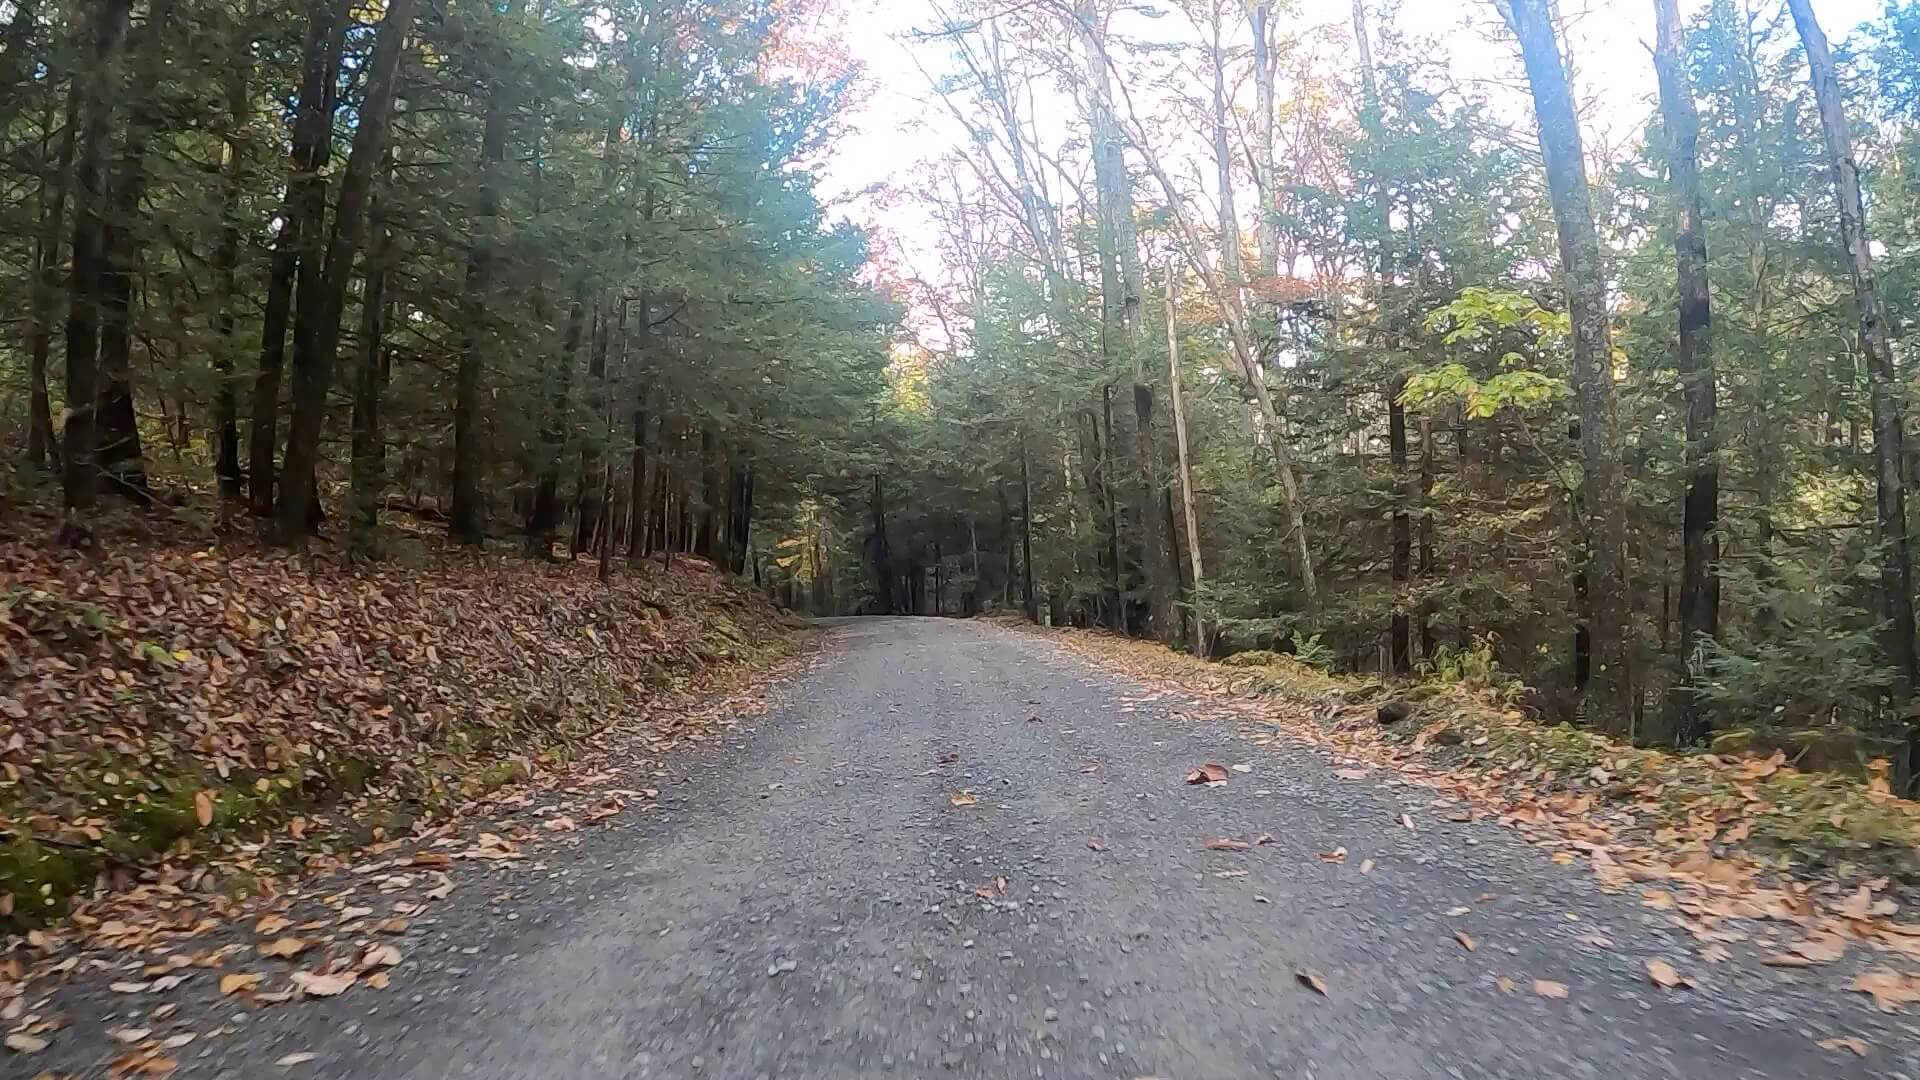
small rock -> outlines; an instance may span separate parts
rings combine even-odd
[[[1399,698],[1382,703],[1376,710],[1376,719],[1378,723],[1385,725],[1397,723],[1404,721],[1412,716],[1414,709],[1413,703]]]
[[[792,972],[797,969],[797,961],[790,958],[783,958],[776,961],[768,966],[766,974],[770,977],[776,977],[783,974]]]

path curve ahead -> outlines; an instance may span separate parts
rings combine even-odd
[[[1647,984],[1644,959],[1690,955],[1671,920],[1598,888],[1496,825],[1448,823],[1424,788],[1339,777],[1324,753],[1090,666],[1050,641],[977,622],[865,618],[836,623],[814,668],[785,686],[773,708],[670,762],[657,809],[540,854],[536,865],[469,882],[415,931],[391,990],[257,1012],[230,1036],[182,1055],[182,1076],[560,1080],[579,1078],[1163,1078],[1792,1077],[1920,1075],[1901,1022],[1791,972],[1722,963],[1694,990],[1664,991]],[[1187,786],[1184,774],[1203,761],[1251,767],[1217,788]],[[1816,1047],[1814,1040],[1855,1030],[1874,1036],[1868,1060]],[[1206,850],[1210,838],[1257,839],[1273,838],[1244,852]],[[1566,984],[1564,1001],[1536,995],[1535,978]],[[1324,997],[1298,981],[1302,968],[1325,975]],[[290,1051],[318,1055],[290,1069],[271,1066]]]

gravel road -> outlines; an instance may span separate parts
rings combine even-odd
[[[207,992],[180,1013],[230,1030],[181,1050],[179,1076],[353,1078],[980,1078],[1700,1077],[1920,1076],[1920,1030],[1836,989],[1834,974],[1699,960],[1669,918],[1598,887],[1495,824],[1447,822],[1428,791],[1379,777],[1343,779],[1323,752],[1092,667],[1047,641],[985,624],[929,619],[868,619],[837,622],[813,668],[781,689],[772,708],[670,761],[657,806],[506,867],[461,863],[459,890],[406,935],[391,989],[255,1010]],[[128,1021],[103,994],[79,1003],[76,1035]],[[1643,962],[1664,956],[1699,985],[1665,991],[1648,983]],[[1204,761],[1237,767],[1223,786],[1188,786],[1183,776]],[[1864,1059],[1815,1042],[1855,1034],[1871,1048]],[[1209,839],[1271,840],[1244,851],[1207,850]],[[1537,994],[1535,979],[1565,984],[1564,1000]],[[1301,983],[1307,968],[1324,977],[1324,995]]]

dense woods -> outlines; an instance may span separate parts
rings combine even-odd
[[[556,540],[603,559],[695,550],[739,574],[753,573],[753,529],[801,512],[811,477],[841,474],[837,439],[878,389],[900,310],[868,281],[865,236],[828,220],[811,176],[847,101],[853,69],[832,45],[830,11],[758,0],[582,5],[155,0],[57,3],[4,4],[0,149],[5,155],[1,288],[10,314],[0,352],[5,428],[20,452],[20,483],[57,486],[68,544],[89,543],[94,516],[129,506],[199,514],[192,491],[217,492],[225,517],[258,516],[278,544],[301,548],[314,533],[343,536],[357,559],[383,555],[382,515],[401,513],[439,523],[460,543],[522,537],[528,553],[552,557]]]
[[[1538,713],[1658,745],[1781,745],[1804,764],[1844,767],[1888,755],[1913,775],[1913,590],[1906,489],[1920,465],[1903,442],[1913,383],[1905,353],[1915,317],[1916,10],[1904,5],[1830,43],[1809,4],[1656,1],[1611,15],[1647,24],[1643,50],[1581,54],[1582,33],[1551,0],[1497,0],[1462,6],[1491,79],[1463,80],[1446,47],[1404,29],[1393,8],[1356,1],[1344,26],[1307,21],[1290,5],[1221,0],[1119,4],[1050,0],[1020,7],[965,3],[937,10],[917,39],[934,105],[970,136],[915,194],[939,224],[945,278],[916,283],[931,324],[879,422],[896,451],[872,497],[867,585],[880,608],[953,611],[988,600],[1057,622],[1104,626],[1211,654],[1269,647],[1327,667],[1478,684]],[[1623,82],[1628,64],[1646,88],[1624,115],[1583,98],[1596,79]]]
[[[98,514],[217,512],[293,549],[326,534],[360,560],[395,555],[391,515],[429,522],[463,544],[516,543],[531,557],[700,554],[810,611],[972,614],[990,608],[1161,640],[1203,655],[1272,648],[1328,668],[1473,683],[1539,714],[1658,745],[1784,745],[1804,764],[1844,767],[1888,755],[1904,783],[1920,765],[1909,483],[1910,342],[1920,310],[1920,7],[1895,5],[1866,27],[1824,27],[1808,1],[1646,0],[1647,49],[1589,56],[1553,0],[1463,3],[1501,80],[1459,80],[1445,50],[1363,0],[1332,27],[1265,0],[934,2],[907,46],[925,72],[924,122],[960,133],[890,196],[934,223],[883,250],[815,193],[862,85],[833,5],[802,0],[636,0],[592,5],[444,0],[0,0],[0,417],[21,489],[61,502],[66,544],[96,544]],[[1591,73],[1643,68],[1648,92],[1595,139]]]

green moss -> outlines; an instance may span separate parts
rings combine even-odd
[[[103,854],[92,848],[73,848],[43,843],[31,837],[17,836],[0,848],[0,892],[13,896],[13,915],[0,923],[9,929],[22,929],[43,923],[61,913],[69,899],[91,887],[104,861]]]

